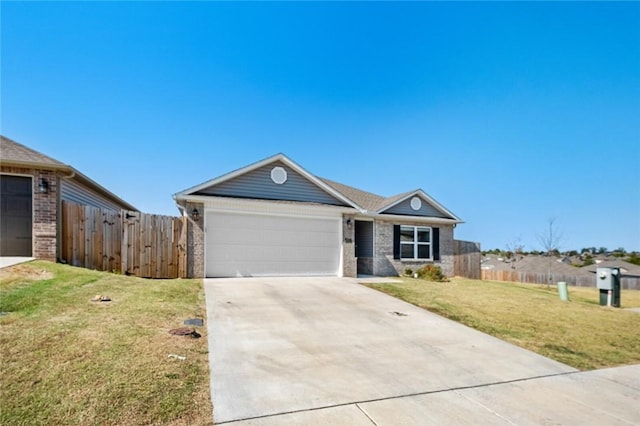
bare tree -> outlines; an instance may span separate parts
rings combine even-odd
[[[513,263],[517,261],[517,256],[522,254],[524,249],[524,245],[522,244],[522,240],[520,236],[517,236],[509,241],[506,245],[506,256],[508,260],[512,264],[511,269],[515,269],[517,267]]]
[[[544,250],[547,260],[548,270],[547,287],[549,288],[552,278],[551,274],[552,256],[559,251],[560,244],[563,240],[563,235],[557,225],[554,217],[550,217],[547,222],[547,229],[543,232],[537,234],[537,240]]]
[[[510,256],[514,256],[518,254],[522,254],[524,250],[524,245],[523,245],[521,236],[517,236],[511,240],[506,244],[507,251],[512,255]]]

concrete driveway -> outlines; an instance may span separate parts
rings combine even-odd
[[[335,278],[253,278],[249,279],[205,279],[214,417],[216,424],[232,422],[236,425],[327,424],[369,425],[422,424],[549,424],[560,424],[573,417],[580,424],[596,424],[582,419],[596,419],[601,424],[629,424],[640,423],[635,407],[640,406],[640,369],[636,366],[621,370],[577,374],[575,369],[525,350],[357,284],[356,280]],[[626,406],[627,410],[614,410],[615,406]],[[590,385],[597,391],[592,395],[588,390]]]

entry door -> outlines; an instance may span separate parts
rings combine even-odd
[[[0,255],[5,256],[32,256],[32,179],[29,177],[25,177],[5,175],[0,175],[0,238],[1,242],[0,249]]]

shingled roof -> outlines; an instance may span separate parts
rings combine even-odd
[[[69,174],[71,178],[89,187],[128,210],[137,211],[138,209],[74,168],[48,156],[23,145],[7,137],[0,135],[0,161],[3,165],[59,171]]]
[[[358,189],[347,185],[319,177],[322,181],[355,202],[360,206],[369,211],[376,212],[416,192],[417,191],[410,191],[389,197],[385,197]]]
[[[43,166],[56,169],[64,169],[70,167],[52,158],[23,145],[11,139],[4,136],[0,136],[0,160],[6,164],[11,163],[23,165],[38,166]]]
[[[381,196],[368,192],[340,183],[323,178],[317,177],[322,181],[357,204],[359,206],[369,211],[377,211],[379,207],[384,205],[385,198]]]

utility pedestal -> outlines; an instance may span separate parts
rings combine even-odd
[[[599,301],[601,306],[607,306],[620,307],[620,272],[619,268],[607,268],[603,267],[601,268],[597,268],[596,276],[597,286],[599,290],[600,297]]]

